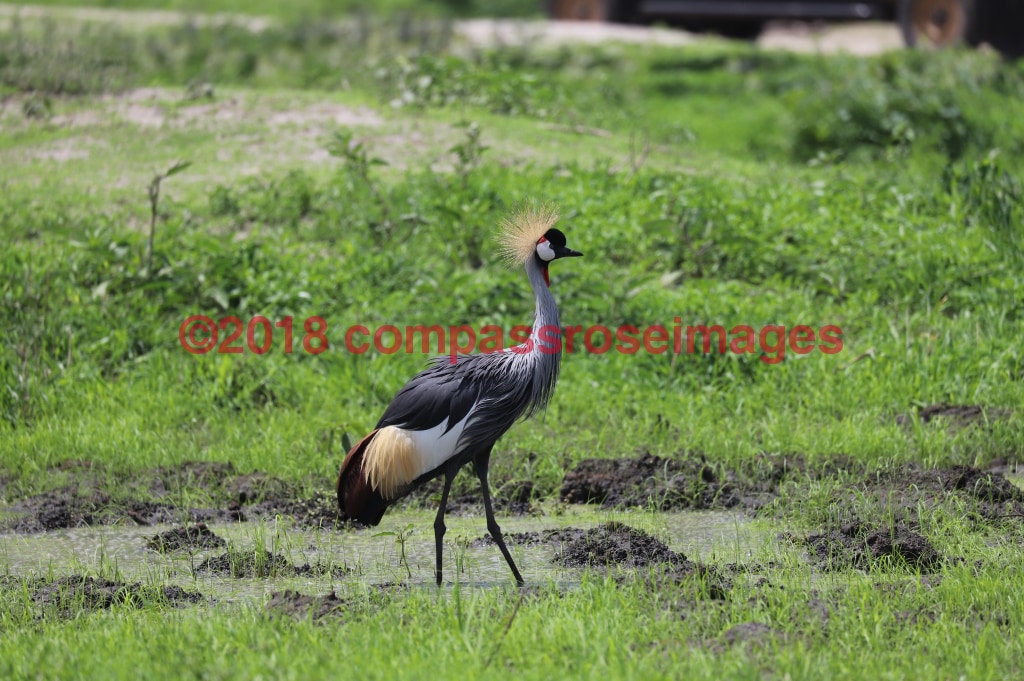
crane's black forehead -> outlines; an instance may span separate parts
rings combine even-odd
[[[551,228],[546,232],[544,236],[555,248],[564,247],[567,242],[565,235],[559,230],[555,228]]]

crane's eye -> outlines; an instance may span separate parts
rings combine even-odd
[[[542,237],[538,242],[536,247],[536,251],[541,260],[546,262],[550,262],[554,260],[556,256],[555,252],[550,243],[546,238]]]

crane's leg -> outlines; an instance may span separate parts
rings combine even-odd
[[[512,571],[517,583],[522,586],[524,581],[512,558],[503,538],[501,530],[495,519],[489,490],[488,477],[489,458],[491,453],[491,448],[474,458],[474,466],[481,483],[488,530],[494,540],[498,546]]]
[[[457,471],[454,467],[449,467],[444,474],[445,479],[441,499],[434,525],[436,549],[436,565],[435,574],[437,585],[440,586],[442,582],[442,567],[443,537],[446,532],[446,526],[444,520],[447,502],[451,486]]]

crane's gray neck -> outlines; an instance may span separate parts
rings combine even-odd
[[[542,267],[535,258],[530,258],[525,267],[535,296],[536,310],[531,336],[534,341],[535,349],[539,351],[543,345],[548,351],[548,356],[559,356],[552,351],[560,346],[561,331],[559,315],[555,301],[545,280]],[[553,343],[556,333],[558,337],[558,344]],[[546,329],[545,333],[541,333],[542,329]]]
[[[562,337],[559,315],[555,301],[545,280],[542,267],[536,258],[532,257],[526,262],[526,271],[535,296],[536,308],[531,334],[532,349],[518,357],[528,368],[533,379],[531,392],[529,413],[542,409],[550,398],[556,384],[560,365]]]

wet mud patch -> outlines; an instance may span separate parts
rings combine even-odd
[[[838,528],[827,529],[795,542],[805,546],[812,561],[819,570],[826,571],[838,571],[852,569],[866,570],[876,566],[897,567],[902,565],[914,571],[929,572],[937,570],[944,564],[945,560],[925,537],[904,523],[891,528],[874,526],[855,520]]]
[[[745,508],[754,512],[777,497],[780,483],[793,473],[805,471],[800,457],[762,457],[753,463],[749,471],[737,472],[731,471],[717,472],[697,453],[680,460],[664,458],[648,454],[629,459],[584,459],[565,475],[560,494],[562,500],[571,503],[595,503],[610,507],[652,507],[660,511]]]
[[[72,617],[81,610],[95,610],[108,609],[116,605],[127,605],[140,608],[155,605],[189,605],[201,602],[204,597],[199,592],[187,591],[177,586],[145,586],[140,583],[126,583],[79,575],[73,575],[53,580],[41,580],[32,586],[32,600],[36,605],[49,609],[53,609],[62,616]]]
[[[146,546],[151,549],[160,552],[187,550],[195,551],[220,548],[226,545],[226,541],[212,532],[205,523],[199,523],[194,525],[179,527],[151,537],[146,541]]]
[[[343,566],[318,563],[295,566],[282,556],[265,550],[244,551],[230,549],[226,552],[206,559],[196,569],[197,574],[209,574],[239,578],[262,578],[292,576],[330,576],[338,578],[346,576],[351,570]]]

